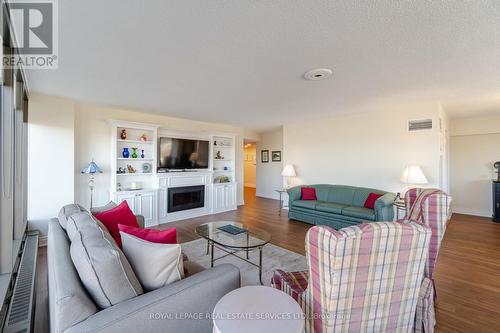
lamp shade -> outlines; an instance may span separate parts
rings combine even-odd
[[[420,166],[407,166],[404,170],[402,175],[401,176],[401,181],[402,183],[411,184],[424,184],[428,183],[428,181],[421,169]]]
[[[294,168],[292,164],[286,164],[281,174],[282,176],[287,177],[295,177],[296,175],[295,169]]]
[[[82,174],[89,174],[102,173],[101,169],[99,167],[94,161],[92,161],[84,168],[81,171]]]

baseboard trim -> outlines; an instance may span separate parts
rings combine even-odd
[[[279,197],[271,196],[270,195],[256,194],[257,197],[266,198],[266,199],[279,200]]]
[[[453,213],[468,215],[478,216],[483,217],[492,217],[492,212],[490,211],[479,209],[471,209],[467,208],[453,207],[452,210]]]

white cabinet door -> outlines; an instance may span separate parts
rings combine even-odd
[[[213,185],[213,212],[219,212],[236,209],[236,186],[233,182],[229,184],[219,184]]]
[[[225,197],[226,209],[234,209],[234,208],[236,205],[236,200],[235,195],[236,193],[235,188],[235,184],[232,184],[225,186]]]
[[[158,211],[159,215],[158,218],[160,221],[167,218],[168,206],[168,189],[166,188],[160,188],[158,191],[158,206],[159,204]]]
[[[116,198],[115,202],[118,204],[126,200],[129,207],[134,213],[135,214],[140,214],[139,210],[140,211],[138,206],[136,202],[135,195],[133,194],[119,194],[121,195],[117,195]]]
[[[156,199],[155,191],[149,192],[119,194],[115,196],[115,202],[118,204],[126,200],[130,209],[137,215],[144,215],[145,225],[146,226],[156,225]]]
[[[224,186],[220,185],[214,185],[213,188],[213,211],[215,212],[219,212],[224,210],[225,208],[225,190]]]
[[[154,192],[149,192],[136,195],[136,204],[139,208],[140,214],[144,216],[145,224],[146,227],[156,224],[155,221],[155,196]]]

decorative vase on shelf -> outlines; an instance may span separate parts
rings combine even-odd
[[[140,154],[141,158],[144,158],[145,157],[144,150],[141,150],[141,156]]]
[[[129,158],[130,155],[129,150],[128,148],[123,148],[122,154],[123,158]]]
[[[122,129],[120,134],[120,138],[123,140],[125,140],[127,138],[127,134],[126,129]]]
[[[137,150],[139,148],[132,148],[131,147],[132,151],[131,157],[133,158],[137,158],[138,157]]]

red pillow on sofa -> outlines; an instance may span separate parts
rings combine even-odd
[[[170,228],[163,230],[147,229],[145,228],[135,227],[119,224],[118,227],[119,231],[132,235],[136,237],[153,243],[172,244],[177,244],[176,235],[176,228]]]
[[[383,194],[370,193],[364,204],[365,209],[366,208],[373,209],[375,208],[375,201],[379,198],[383,196]]]
[[[315,188],[309,187],[301,187],[301,200],[317,200],[317,198]]]
[[[130,209],[126,201],[124,201],[117,206],[109,210],[103,212],[97,213],[94,216],[106,227],[117,244],[120,248],[122,247],[121,240],[118,227],[119,224],[126,225],[134,227],[139,227],[137,220],[134,214]]]

